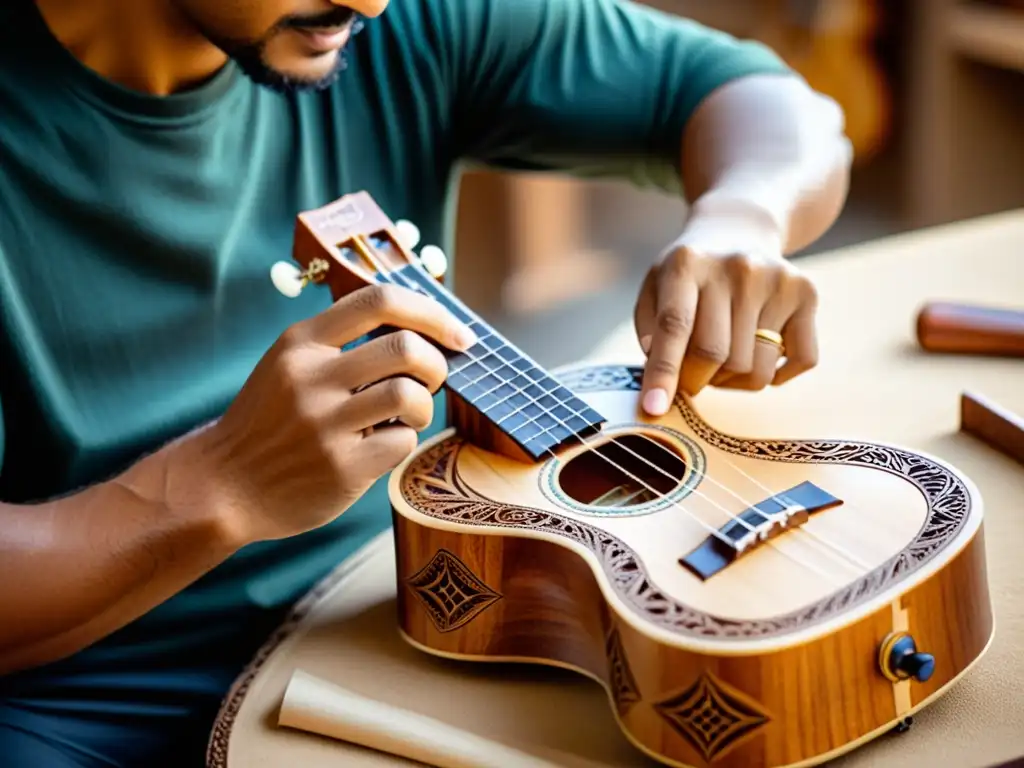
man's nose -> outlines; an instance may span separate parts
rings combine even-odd
[[[348,7],[363,16],[369,18],[379,16],[387,7],[389,0],[330,0],[334,5]]]

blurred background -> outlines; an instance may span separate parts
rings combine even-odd
[[[850,198],[840,220],[826,236],[795,258],[808,259],[825,250],[911,230],[1024,206],[1024,0],[635,0],[736,35],[768,43],[817,89],[835,98],[843,106],[856,155]],[[686,207],[680,199],[617,182],[582,181],[559,177],[474,171],[466,176],[461,187],[455,280],[463,299],[544,366],[576,361],[631,315],[637,289],[652,259],[680,230]]]

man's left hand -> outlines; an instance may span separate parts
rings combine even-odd
[[[693,396],[709,385],[753,391],[786,382],[817,365],[818,354],[815,321],[817,297],[813,283],[776,249],[762,249],[755,255],[754,248],[718,249],[713,252],[699,248],[683,239],[648,272],[637,301],[634,318],[640,344],[647,356],[643,389],[643,409],[651,415],[664,415],[679,390]]]

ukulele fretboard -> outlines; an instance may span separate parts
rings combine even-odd
[[[424,271],[410,266],[390,274],[391,281],[429,295],[441,303],[478,335],[478,342],[466,352],[458,353],[445,350],[449,361],[448,387],[536,460],[545,458],[558,446],[575,442],[597,430],[606,419],[518,349],[477,315],[467,308]]]

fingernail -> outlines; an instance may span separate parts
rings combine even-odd
[[[645,354],[649,353],[652,341],[652,335],[644,335],[639,341],[642,350]]]
[[[648,392],[643,399],[643,406],[646,411],[652,415],[662,415],[668,410],[669,402],[667,392],[659,387]]]
[[[469,327],[463,326],[456,331],[455,336],[456,347],[463,351],[467,350],[477,342],[478,337]]]

